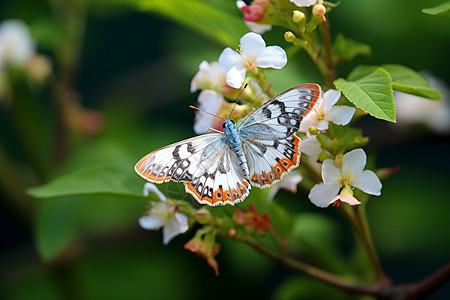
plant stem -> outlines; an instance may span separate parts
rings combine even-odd
[[[325,51],[325,55],[327,70],[325,79],[327,84],[328,88],[334,88],[334,82],[336,75],[335,67],[333,61],[331,47],[330,28],[328,20],[327,22],[322,22],[322,36],[324,44]]]
[[[360,206],[355,206],[354,209],[356,219],[358,223],[357,225],[352,223],[353,226],[357,226],[358,228],[356,231],[359,235],[367,251],[370,260],[372,264],[375,271],[378,282],[381,283],[385,282],[388,280],[383,270],[377,254],[374,246],[369,227],[367,220],[367,218],[364,207]]]
[[[380,285],[369,286],[356,284],[345,280],[330,273],[305,263],[294,259],[283,254],[277,253],[259,243],[249,236],[242,242],[244,242],[262,254],[288,267],[297,271],[308,275],[332,286],[348,292],[362,294],[379,296],[380,295],[386,295],[388,286],[379,284]]]

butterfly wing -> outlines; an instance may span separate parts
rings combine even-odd
[[[135,166],[135,171],[142,177],[150,182],[159,183],[166,182],[171,180],[175,182],[184,182],[186,191],[194,196],[197,201],[204,204],[213,205],[223,205],[227,203],[232,204],[242,201],[249,193],[250,186],[243,176],[236,162],[234,155],[226,144],[222,133],[212,133],[191,138],[162,148],[152,152],[141,159]]]
[[[321,89],[319,85],[315,84],[303,84],[292,88],[278,95],[261,105],[248,115],[238,124],[237,128],[241,135],[269,140],[286,138],[299,130],[301,120],[308,115],[313,108],[318,99],[321,94]]]
[[[265,188],[280,180],[291,170],[300,164],[300,147],[301,141],[295,134],[299,129],[301,120],[308,115],[313,108],[321,94],[321,89],[319,85],[315,84],[304,84],[292,88],[276,96],[260,106],[254,111],[245,117],[238,125],[238,130],[241,136],[244,150],[249,166],[250,179],[250,183],[261,188]]]

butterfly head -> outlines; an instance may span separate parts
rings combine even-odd
[[[236,122],[234,120],[227,117],[226,118],[224,122],[223,122],[222,126],[224,130],[229,129],[236,128]]]

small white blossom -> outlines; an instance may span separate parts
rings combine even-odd
[[[35,52],[35,47],[26,24],[19,20],[7,20],[0,23],[0,65],[13,64],[22,66],[32,57]]]
[[[329,159],[325,160],[322,166],[322,175],[323,183],[317,184],[312,188],[308,196],[312,203],[319,207],[326,207],[338,200],[345,202],[351,205],[361,204],[353,195],[351,188],[355,187],[368,194],[379,196],[381,193],[382,184],[376,174],[370,170],[364,170],[367,158],[365,152],[359,148],[345,154],[342,161],[342,168],[336,167],[333,160]],[[342,186],[343,188],[340,194],[339,193]]]
[[[196,74],[191,82],[190,90],[191,94],[199,89],[208,89],[217,91],[222,92],[226,83],[225,79],[226,75],[222,70],[218,62],[217,61],[209,63],[203,60],[199,66],[199,70]]]
[[[321,96],[315,106],[313,111],[307,115],[307,117],[301,122],[300,127],[300,131],[308,133],[310,126],[313,126],[320,130],[327,130],[329,125],[328,124],[330,121],[336,124],[341,125],[345,125],[349,123],[354,114],[356,110],[354,107],[346,106],[335,106],[339,99],[340,99],[341,93],[340,91],[330,89]]]
[[[143,192],[144,196],[148,196],[150,191],[154,193],[160,198],[161,202],[150,202],[151,208],[144,216],[139,219],[139,223],[142,228],[149,230],[158,230],[162,228],[163,234],[163,243],[166,245],[176,236],[185,232],[189,229],[188,224],[188,217],[184,214],[176,212],[178,208],[178,206],[174,204],[170,204],[166,203],[166,197],[153,183],[145,183]]]
[[[310,156],[313,161],[317,161],[319,155],[322,151],[321,145],[316,136],[313,135],[303,140],[301,144],[300,149],[302,153],[307,155]]]
[[[317,3],[318,4],[322,4],[323,2],[323,0],[289,0],[297,6],[300,7],[308,7]]]
[[[280,46],[271,46],[267,47],[261,35],[251,32],[243,36],[240,41],[240,50],[237,52],[228,47],[229,48],[224,49],[219,58],[219,63],[222,69],[226,74],[226,81],[229,86],[236,88],[240,88],[245,78],[246,72],[254,67],[282,69],[287,62],[286,52]]]
[[[217,115],[225,101],[222,95],[212,90],[202,90],[198,96],[199,108],[212,114]],[[202,134],[206,132],[211,128],[218,129],[218,123],[220,128],[223,121],[211,115],[204,113],[200,111],[196,111],[196,114],[194,126],[194,132],[197,134]]]

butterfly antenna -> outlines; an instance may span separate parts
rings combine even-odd
[[[224,121],[226,120],[218,116],[204,110],[200,108],[190,105],[189,107],[192,109],[198,110],[204,113],[220,119]]]
[[[245,90],[248,85],[248,83],[246,83],[243,88],[241,92],[236,100],[235,104],[232,109],[230,113],[229,118],[231,118],[231,116],[237,104],[239,99]]]

